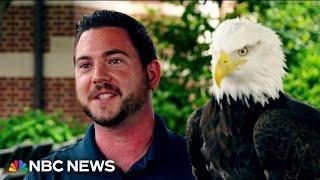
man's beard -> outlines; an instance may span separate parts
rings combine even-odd
[[[145,76],[141,82],[140,80],[140,84],[138,88],[135,92],[130,93],[124,100],[123,98],[119,111],[116,115],[112,117],[107,119],[103,118],[99,118],[93,115],[93,114],[89,109],[89,108],[81,103],[80,102],[83,112],[89,117],[96,123],[102,126],[107,127],[112,127],[117,125],[124,121],[127,117],[134,114],[141,109],[146,102],[148,97],[147,94],[149,89],[149,85],[147,76]],[[106,84],[105,87],[113,87],[110,85]]]

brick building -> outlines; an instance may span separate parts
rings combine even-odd
[[[51,112],[57,108],[61,108],[65,113],[66,116],[72,116],[82,120],[86,117],[81,110],[75,96],[74,85],[74,74],[72,58],[73,48],[73,42],[75,30],[75,23],[79,20],[82,15],[90,13],[97,9],[112,9],[132,15],[134,17],[147,15],[146,7],[159,9],[156,11],[164,14],[179,15],[183,10],[181,6],[177,7],[170,4],[155,1],[151,2],[143,1],[139,2],[121,1],[100,1],[96,2],[88,1],[49,1],[45,2],[44,15],[45,23],[43,65],[43,87],[44,111]],[[13,1],[4,15],[3,23],[1,29],[0,54],[0,118],[5,118],[12,114],[17,114],[22,113],[24,108],[34,106],[34,88],[35,84],[34,75],[34,37],[35,9],[33,1]]]

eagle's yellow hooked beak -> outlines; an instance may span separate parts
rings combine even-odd
[[[238,59],[234,60],[230,59],[230,58],[229,54],[222,51],[218,54],[218,60],[214,70],[214,75],[215,81],[218,87],[220,88],[221,83],[222,79],[230,74],[240,65],[245,63],[247,61],[243,59]]]

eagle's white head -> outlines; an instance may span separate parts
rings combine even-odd
[[[277,99],[283,89],[283,84],[282,80],[286,73],[285,57],[281,47],[282,44],[277,34],[269,28],[259,24],[243,19],[236,18],[236,19],[227,20],[220,24],[213,34],[213,41],[212,45],[213,51],[212,65],[213,79],[214,83],[212,89],[214,95],[218,102],[225,96],[236,101],[240,100],[249,106],[247,102],[250,97],[256,103],[260,103],[263,107],[271,99]]]

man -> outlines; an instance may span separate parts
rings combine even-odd
[[[152,103],[152,93],[158,85],[160,78],[160,65],[157,59],[155,48],[144,26],[132,18],[124,14],[113,11],[101,10],[83,18],[77,25],[75,38],[74,55],[76,89],[77,97],[84,111],[93,121],[87,131],[83,141],[67,148],[56,152],[46,158],[51,161],[62,160],[62,172],[34,172],[27,174],[26,179],[151,179],[194,179],[186,149],[185,140],[180,136],[168,130],[161,118],[154,113]],[[114,172],[82,172],[66,171],[67,159],[72,161],[79,160],[113,160],[115,167]]]

